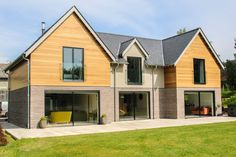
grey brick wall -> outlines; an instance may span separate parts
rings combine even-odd
[[[12,91],[11,90],[9,94],[10,96],[8,108],[8,120],[9,122],[14,124],[18,126],[26,128],[27,127],[28,119],[28,115],[27,92],[27,87],[25,87],[23,88]]]
[[[100,95],[100,114],[106,114],[107,116],[108,123],[114,121],[114,95],[113,88],[109,87],[73,87],[45,86],[31,86],[31,126],[32,128],[36,128],[41,117],[44,116],[45,107],[44,104],[45,91],[50,91],[54,90],[61,91],[99,91]]]
[[[216,105],[222,106],[221,101],[221,89],[219,88],[162,88],[164,89],[160,89],[159,93],[160,105],[160,118],[176,118],[180,119],[185,118],[185,111],[184,92],[187,91],[214,91],[215,95],[215,105],[218,106]],[[216,108],[216,115],[222,113],[222,108],[220,107],[218,108]]]
[[[159,93],[160,109],[160,118],[177,118],[177,104],[176,106],[177,101],[177,97],[176,88],[165,88],[167,89],[162,88],[162,90],[161,88]]]

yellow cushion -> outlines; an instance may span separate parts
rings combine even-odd
[[[69,123],[71,121],[71,117],[72,113],[71,111],[60,111],[56,112],[51,112],[50,117],[50,122],[55,123]]]

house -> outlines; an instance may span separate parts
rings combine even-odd
[[[0,103],[5,102],[9,101],[8,100],[8,76],[4,71],[4,69],[9,65],[5,63],[0,63]]]
[[[220,70],[223,66],[215,51],[200,28],[162,40],[150,39],[139,37],[111,34],[107,33],[95,32],[75,6],[68,11],[51,27],[9,66],[5,69],[9,75],[9,87],[10,93],[9,104],[9,122],[22,127],[33,128],[37,127],[39,121],[42,116],[50,116],[49,125],[75,125],[98,124],[101,116],[106,115],[108,122],[145,119],[172,118],[180,118],[206,116],[214,116],[221,113],[221,99]]]

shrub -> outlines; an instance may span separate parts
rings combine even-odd
[[[224,98],[223,101],[223,106],[225,106],[225,107],[229,105],[236,105],[236,95],[235,95],[233,96],[232,96],[228,98]]]
[[[236,91],[222,91],[222,98],[230,98],[232,96],[236,95]]]
[[[1,125],[0,128],[0,146],[4,146],[8,144],[7,138],[3,131]]]

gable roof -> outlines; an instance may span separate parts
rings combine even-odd
[[[189,31],[185,33],[168,38],[163,40],[163,47],[164,59],[165,65],[174,65],[176,61],[183,52],[188,45],[196,34],[197,34],[198,30],[199,29],[194,29],[196,30]]]
[[[164,52],[165,65],[172,65],[176,66],[176,65],[185,52],[186,50],[191,44],[196,37],[196,36],[200,34],[204,39],[205,42],[222,69],[224,69],[224,66],[218,55],[212,46],[204,33],[201,28],[197,28],[197,29],[192,30],[185,33],[168,38],[163,40],[163,54]]]
[[[127,64],[127,62],[121,57],[129,48],[132,44],[136,43],[142,51],[146,57],[145,63],[149,65],[159,66],[163,66],[176,65],[183,54],[188,47],[197,35],[200,33],[205,41],[207,45],[218,62],[222,69],[224,67],[219,57],[213,48],[203,32],[200,28],[195,29],[182,34],[167,38],[162,40],[145,38],[141,37],[122,35],[108,33],[96,32],[93,29],[88,23],[75,6],[74,6],[69,10],[53,25],[42,35],[22,54],[11,64],[4,70],[6,71],[12,68],[22,61],[24,57],[26,57],[30,55],[48,36],[57,28],[73,13],[75,13],[79,19],[80,19],[96,40],[110,57],[114,63],[118,63]]]
[[[111,51],[116,58],[118,59],[121,51],[124,51],[125,47],[126,49],[128,44],[129,46],[133,40],[136,39],[138,43],[143,50],[142,51],[146,52],[148,55],[149,56],[146,61],[149,65],[155,65],[164,66],[163,52],[162,49],[162,40],[144,38],[140,37],[132,36],[121,35],[108,33],[97,32],[98,35],[104,43]]]
[[[126,53],[131,47],[132,45],[137,44],[137,45],[139,48],[143,53],[146,58],[148,58],[149,55],[146,51],[138,41],[136,38],[133,38],[133,39],[123,42],[120,44],[119,52],[119,56],[123,57]]]
[[[96,33],[89,24],[86,20],[74,5],[70,10],[69,10],[53,25],[34,43],[25,51],[25,55],[26,57],[32,53],[45,39],[61,25],[71,14],[75,13],[77,16],[83,23],[90,32],[94,37],[97,41],[107,53],[110,57],[112,60],[116,60],[110,51],[103,43]]]

